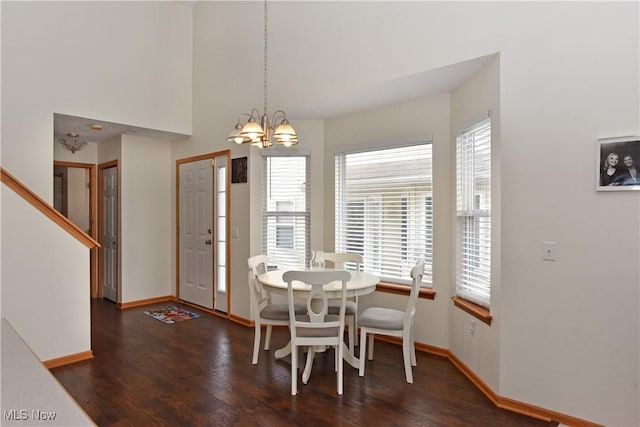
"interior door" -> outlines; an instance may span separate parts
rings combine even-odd
[[[179,164],[179,180],[180,224],[179,228],[180,250],[179,257],[180,261],[179,290],[180,299],[208,308],[213,310],[213,282],[212,277],[213,265],[212,250],[214,241],[212,218],[213,166],[210,159]]]
[[[103,298],[117,302],[118,272],[118,180],[117,167],[102,168],[103,218],[103,233],[102,237],[103,255],[103,263],[102,292]]]

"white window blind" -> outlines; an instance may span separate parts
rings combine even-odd
[[[395,283],[410,283],[410,271],[418,259],[425,260],[424,285],[430,287],[432,280],[432,238],[433,222],[432,199],[432,143],[422,143],[415,145],[347,153],[337,153],[335,158],[336,166],[336,227],[335,250],[339,252],[354,252],[362,254],[364,270],[380,276],[383,281]]]
[[[266,156],[264,161],[263,194],[263,252],[270,258],[270,263],[280,268],[301,268],[306,266],[309,252],[310,222],[309,156]]]
[[[491,123],[489,118],[462,132],[457,138],[456,150],[457,172],[457,295],[470,301],[488,308],[490,303],[491,279],[490,271],[491,267]]]

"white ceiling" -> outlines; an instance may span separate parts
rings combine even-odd
[[[490,60],[493,55],[489,55],[428,71],[372,86],[360,88],[337,96],[288,108],[289,117],[310,120],[325,120],[331,118],[392,105],[411,100],[435,95],[453,90],[469,78],[479,69]],[[85,118],[55,113],[54,118],[54,138],[66,138],[68,133],[76,133],[80,135],[78,140],[97,143],[109,140],[124,134],[132,134],[144,137],[166,140],[178,140],[187,137],[187,135],[110,122],[91,118]],[[103,130],[92,130],[91,125],[101,125]]]
[[[187,135],[163,131],[116,123],[88,118],[77,117],[63,114],[54,113],[54,140],[58,138],[68,138],[67,133],[78,133],[80,141],[94,142],[98,143],[110,140],[124,134],[135,135],[143,137],[165,140],[177,140],[185,138],[190,135]],[[94,130],[90,127],[94,125],[98,125],[102,126],[102,130]]]
[[[423,98],[450,91],[456,88],[469,78],[494,56],[488,55],[444,67],[408,76],[369,87],[365,87],[331,98],[327,98],[317,102],[289,108],[287,112],[290,117],[305,119],[327,119],[363,111],[385,107],[414,99]]]

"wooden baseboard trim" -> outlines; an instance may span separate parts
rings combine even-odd
[[[255,326],[255,322],[245,318],[236,315],[230,314],[229,319],[234,322],[248,327],[253,327]]]
[[[170,295],[168,296],[158,297],[141,300],[133,301],[125,303],[117,303],[118,308],[123,310],[152,304],[157,303],[169,301],[174,301],[174,297]]]
[[[514,400],[503,396],[499,396],[499,402],[496,406],[500,408],[514,412],[519,413],[543,420],[550,419],[564,425],[590,427],[604,427],[603,425],[599,424],[550,410]]]
[[[499,402],[499,396],[482,380],[470,369],[455,355],[449,351],[448,357],[452,364],[461,372],[490,400],[497,406]],[[546,421],[552,421],[549,419],[542,419]]]
[[[58,358],[52,359],[42,362],[45,367],[49,369],[71,364],[81,361],[92,359],[94,357],[92,352],[93,351],[90,350],[83,352],[69,355]]]
[[[449,357],[449,351],[446,349],[426,344],[415,342],[415,346],[416,350],[435,355],[447,358]],[[402,339],[399,337],[388,336],[382,335],[375,335],[375,339],[395,344],[402,346]]]
[[[448,358],[451,363],[472,382],[472,384],[482,392],[496,407],[548,422],[558,422],[565,425],[592,427],[602,427],[601,425],[578,418],[519,401],[499,395],[478,376],[461,361],[458,357],[449,350],[442,348],[416,342],[415,345],[416,350],[434,355]],[[402,342],[401,338],[381,335],[376,335],[374,339],[395,344],[401,346]]]
[[[192,307],[210,314],[216,315],[216,316],[228,319],[230,316],[226,313],[221,312],[213,309],[211,309],[188,302],[175,297],[173,297],[175,302],[176,302]]]
[[[601,427],[601,425],[585,420],[550,410],[502,396],[497,394],[456,356],[449,351],[449,360],[488,398],[499,408],[521,414],[548,422],[557,422],[566,425],[592,427]]]

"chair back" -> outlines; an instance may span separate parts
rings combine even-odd
[[[412,323],[415,313],[415,307],[424,273],[424,266],[425,264],[423,260],[418,260],[415,266],[411,270],[410,274],[412,278],[412,282],[411,289],[405,312],[404,323],[405,328]]]
[[[248,258],[248,283],[252,300],[254,305],[254,310],[257,310],[255,315],[259,315],[261,309],[265,306],[270,303],[270,294],[265,291],[258,279],[258,276],[266,272],[269,259],[267,255],[258,255],[253,257]]]
[[[290,319],[291,335],[295,337],[297,328],[339,328],[339,337],[344,331],[344,320],[346,301],[346,286],[351,277],[350,272],[339,270],[318,270],[316,271],[288,271],[284,273],[283,279],[288,285],[288,298]],[[293,284],[296,280],[310,286],[306,299],[308,316],[296,316],[294,309],[295,302]],[[340,282],[340,311],[337,319],[333,316],[328,316],[328,305],[327,288],[332,285],[332,290],[336,290],[334,282]]]
[[[334,269],[346,269],[345,264],[347,263],[351,263],[355,264],[355,270],[360,271],[363,262],[363,258],[361,254],[351,252],[339,253],[334,252],[330,253],[325,252],[324,255],[325,262],[328,261],[332,263]]]

